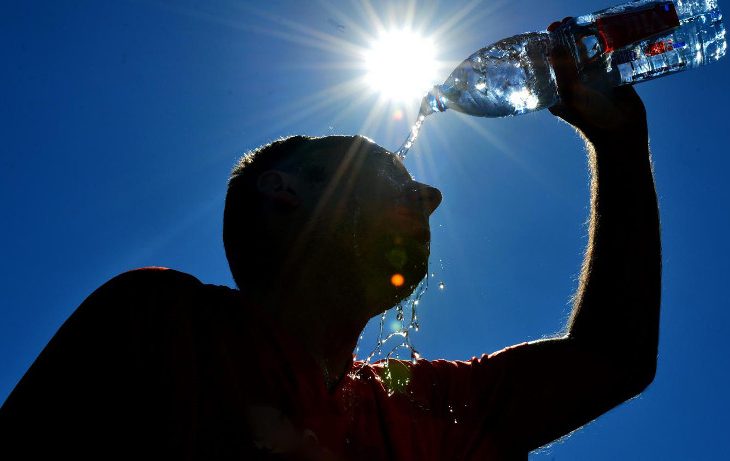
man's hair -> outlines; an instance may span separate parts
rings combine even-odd
[[[260,174],[271,169],[282,169],[293,171],[311,181],[323,181],[327,178],[321,178],[321,171],[304,168],[312,158],[312,153],[321,153],[334,150],[344,152],[363,145],[367,139],[361,136],[331,136],[318,138],[299,135],[279,139],[249,151],[234,166],[229,179],[224,211],[223,236],[225,251],[233,277],[239,288],[255,280],[260,270],[258,264],[265,255],[260,254],[261,247],[258,243],[259,239],[267,238],[266,230],[259,225],[257,220],[261,198],[256,186]]]

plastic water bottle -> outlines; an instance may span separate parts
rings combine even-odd
[[[475,116],[498,117],[522,114],[550,107],[559,101],[555,72],[548,57],[555,46],[565,47],[574,60],[581,80],[594,87],[606,87],[637,83],[716,61],[726,54],[725,30],[716,0],[683,0],[661,1],[639,0],[572,19],[551,32],[531,32],[505,39],[477,51],[456,68],[443,84],[435,87],[423,99],[419,121],[431,113],[451,109]]]

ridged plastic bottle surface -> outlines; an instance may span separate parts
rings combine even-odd
[[[726,54],[726,35],[722,20],[722,15],[715,0],[671,1],[648,1],[642,0],[576,18],[561,32],[567,34],[566,43],[571,44],[582,79],[590,84],[615,86],[641,82],[716,61]]]
[[[423,115],[449,108],[472,115],[488,117],[498,117],[521,114],[549,107],[559,100],[554,71],[548,57],[553,46],[565,46],[572,52],[581,79],[589,85],[603,87],[637,83],[716,61],[726,54],[726,40],[722,17],[715,0],[688,0],[658,1],[640,0],[575,18],[553,32],[537,32],[518,35],[498,42],[476,52],[455,69],[443,84],[434,88],[424,99],[421,110]]]

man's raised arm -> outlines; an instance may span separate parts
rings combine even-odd
[[[524,344],[499,353],[494,359],[504,361],[508,376],[503,397],[506,401],[502,418],[507,433],[514,436],[513,443],[530,451],[576,429],[624,401],[638,394],[653,380],[656,368],[660,303],[661,261],[659,218],[648,144],[648,134],[644,106],[633,88],[627,86],[598,92],[583,85],[569,66],[555,56],[562,103],[550,111],[578,129],[587,142],[591,175],[591,207],[588,243],[571,317],[564,337]]]

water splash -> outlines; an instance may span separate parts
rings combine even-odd
[[[355,355],[359,354],[361,341],[363,340],[363,336],[362,332],[359,336],[356,344]]]
[[[380,317],[378,339],[375,347],[365,359],[360,367],[353,372],[353,377],[357,377],[359,372],[377,357],[382,357],[386,362],[392,358],[400,359],[400,351],[405,349],[408,353],[412,364],[422,357],[411,342],[411,332],[419,330],[420,326],[418,321],[417,308],[420,304],[420,300],[428,289],[428,275],[418,283],[411,295],[399,303],[394,307],[395,315],[395,320],[400,326],[386,335],[385,328],[388,311],[383,312]],[[384,348],[392,343],[394,338],[401,339],[386,352]],[[410,318],[406,319],[406,311],[410,311]]]

